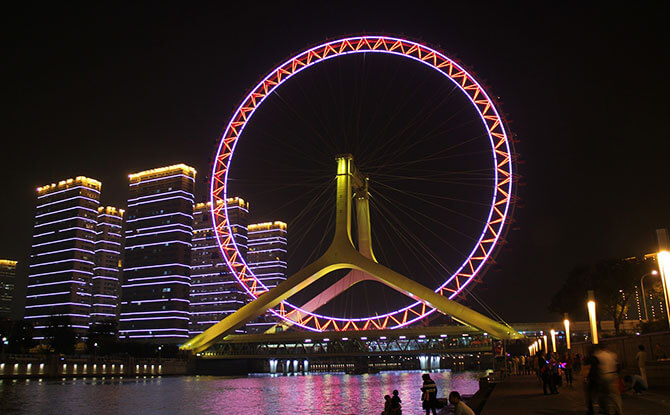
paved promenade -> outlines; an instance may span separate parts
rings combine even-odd
[[[586,409],[581,380],[575,381],[573,387],[565,386],[559,388],[559,395],[544,395],[540,384],[534,375],[513,376],[504,382],[496,386],[483,408],[481,415],[508,415],[513,414],[524,415],[529,414],[560,415],[586,414]],[[659,415],[670,414],[670,390],[653,390],[638,396],[627,393],[623,395],[623,407],[625,415]]]

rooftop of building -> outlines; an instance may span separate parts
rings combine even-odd
[[[168,174],[175,172],[180,172],[190,176],[195,177],[196,173],[196,169],[192,167],[182,163],[178,164],[151,169],[135,173],[129,174],[128,176],[131,181],[144,179],[146,178],[159,177],[163,175]]]
[[[275,221],[273,222],[265,222],[254,224],[248,225],[248,231],[253,231],[274,230],[287,230],[287,223],[280,221]]]
[[[16,266],[18,262],[19,261],[5,259],[0,259],[0,265],[5,266]]]
[[[105,214],[114,216],[118,216],[122,217],[125,211],[124,209],[119,209],[115,207],[109,206],[100,206],[98,209],[98,213],[101,214]]]
[[[71,187],[75,185],[81,185],[92,188],[99,191],[101,188],[101,182],[97,180],[83,176],[76,176],[78,177],[66,179],[58,182],[38,187],[36,189],[38,193],[46,193],[50,191],[59,190]]]
[[[228,199],[227,197],[226,202],[229,207],[237,206],[248,209],[249,205],[250,204],[240,197],[233,197]],[[202,202],[194,204],[194,209],[199,210],[205,210],[210,208],[212,202],[208,201],[206,202]],[[223,204],[223,200],[217,200],[217,205]]]

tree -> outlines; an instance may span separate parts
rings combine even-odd
[[[639,282],[640,277],[650,270],[650,263],[643,258],[629,258],[631,259],[602,261],[592,265],[582,265],[574,268],[569,274],[564,284],[553,297],[549,307],[551,311],[562,313],[567,312],[574,316],[586,316],[586,306],[587,290],[594,290],[598,309],[598,314],[606,316],[613,320],[615,331],[617,335],[621,333],[621,323],[624,318],[634,293],[635,287]]]
[[[25,320],[21,320],[13,322],[11,331],[9,336],[10,348],[10,352],[15,353],[26,353],[35,345],[35,341],[33,339],[33,324]]]
[[[94,352],[102,354],[110,354],[116,351],[116,340],[117,324],[112,320],[106,321],[95,324],[90,327],[88,334],[87,346],[89,353]]]
[[[50,319],[49,326],[46,331],[47,338],[55,352],[63,354],[70,354],[74,353],[75,345],[77,338],[75,331],[71,326],[70,319],[65,316],[55,316]]]

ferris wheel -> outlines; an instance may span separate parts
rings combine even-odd
[[[375,215],[393,217],[394,212],[374,203],[375,185],[384,186],[383,179],[399,177],[404,168],[428,160],[440,160],[430,166],[430,174],[401,179],[409,184],[402,190],[392,189],[406,197],[412,196],[425,205],[443,206],[445,215],[455,213],[463,221],[474,219],[476,226],[458,229],[458,220],[447,226],[462,235],[457,243],[444,242],[460,254],[451,256],[452,266],[434,266],[432,292],[451,300],[464,291],[490,262],[508,224],[513,195],[513,153],[504,122],[494,102],[473,76],[460,65],[437,50],[410,40],[383,36],[355,36],[326,42],[295,55],[270,71],[244,98],[228,123],[219,144],[212,171],[211,192],[212,218],[221,252],[235,278],[251,298],[256,299],[270,291],[244,260],[243,249],[238,245],[226,205],[234,175],[236,152],[268,100],[284,98],[283,85],[301,83],[300,74],[312,72],[338,61],[359,57],[363,65],[371,65],[366,59],[383,56],[382,71],[407,62],[427,78],[449,88],[449,97],[456,96],[465,107],[463,119],[480,133],[456,145],[434,141],[432,150],[416,162],[397,160],[421,145],[422,138],[413,140],[410,144],[393,145],[394,161],[378,166],[368,163],[369,170],[354,164],[352,155],[338,156],[338,169],[346,169],[350,177],[347,187],[338,183],[338,191],[346,192],[346,198],[366,195],[365,204],[356,205],[358,244],[357,251],[372,262],[380,263],[375,256],[378,246],[372,242],[378,222],[370,221],[370,208]],[[417,322],[435,311],[430,302],[424,301],[409,290],[400,290],[408,301],[398,306],[351,315],[324,311],[320,306],[358,282],[376,279],[360,267],[352,266],[347,274],[337,278],[310,295],[322,298],[317,301],[296,300],[288,296],[268,310],[287,325],[316,331],[337,330],[393,329]],[[452,193],[439,193],[439,199],[429,200],[427,190],[441,186],[420,187],[431,176],[439,184],[456,182],[455,173],[450,169],[448,177],[441,166],[456,168],[469,184],[478,186],[478,199],[460,211],[444,206]],[[405,226],[397,229],[390,238],[413,245],[428,253],[421,262],[441,263],[439,251],[423,245],[422,237],[410,239]],[[475,154],[480,164],[476,169],[467,169],[452,157],[447,163],[443,160],[450,149],[475,144],[479,146],[459,158],[466,160],[468,154]],[[443,232],[432,232],[430,224],[425,227],[426,239],[444,240]],[[407,200],[390,203],[395,208],[412,208]],[[368,194],[374,199],[369,208],[367,198]],[[423,129],[421,134],[428,136],[433,133]],[[333,163],[331,176],[335,178],[335,167]],[[473,193],[469,190],[463,192],[464,197]],[[410,266],[404,275],[417,268]]]

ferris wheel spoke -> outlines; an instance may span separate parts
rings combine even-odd
[[[400,221],[395,216],[381,216],[394,232],[392,234],[386,230],[386,235],[392,242],[396,239],[394,236],[404,241],[406,244],[399,248],[396,247],[396,253],[401,259],[406,251],[412,252],[415,257],[419,259],[418,263],[427,271],[426,275],[436,275],[435,272],[440,270],[434,265],[438,263],[443,272],[451,273],[447,267],[437,260],[432,250],[427,247],[425,243],[412,232]],[[432,266],[432,272],[427,268]],[[393,223],[390,219],[395,219]]]
[[[471,216],[453,209],[448,208],[442,204],[437,203],[424,197],[414,195],[416,198],[420,200],[433,206],[438,207],[444,210],[470,220],[478,224],[483,225],[487,222],[486,221]],[[398,189],[394,187],[380,183],[377,183],[404,196],[406,193],[404,190]]]
[[[450,242],[446,240],[440,235],[435,232],[435,230],[417,219],[416,216],[422,216],[426,218],[431,222],[440,226],[450,231],[458,234],[468,239],[471,239],[471,237],[454,228],[447,225],[434,218],[429,217],[422,213],[414,209],[409,209],[416,214],[412,215],[406,212],[405,216],[412,222],[418,225],[439,240],[459,254],[462,255],[464,254]],[[387,214],[394,217],[397,216],[385,208],[383,204],[376,203],[376,206],[381,207],[381,210],[384,210],[386,215]],[[396,202],[385,199],[392,204]],[[384,198],[382,194],[376,193],[383,198]]]

